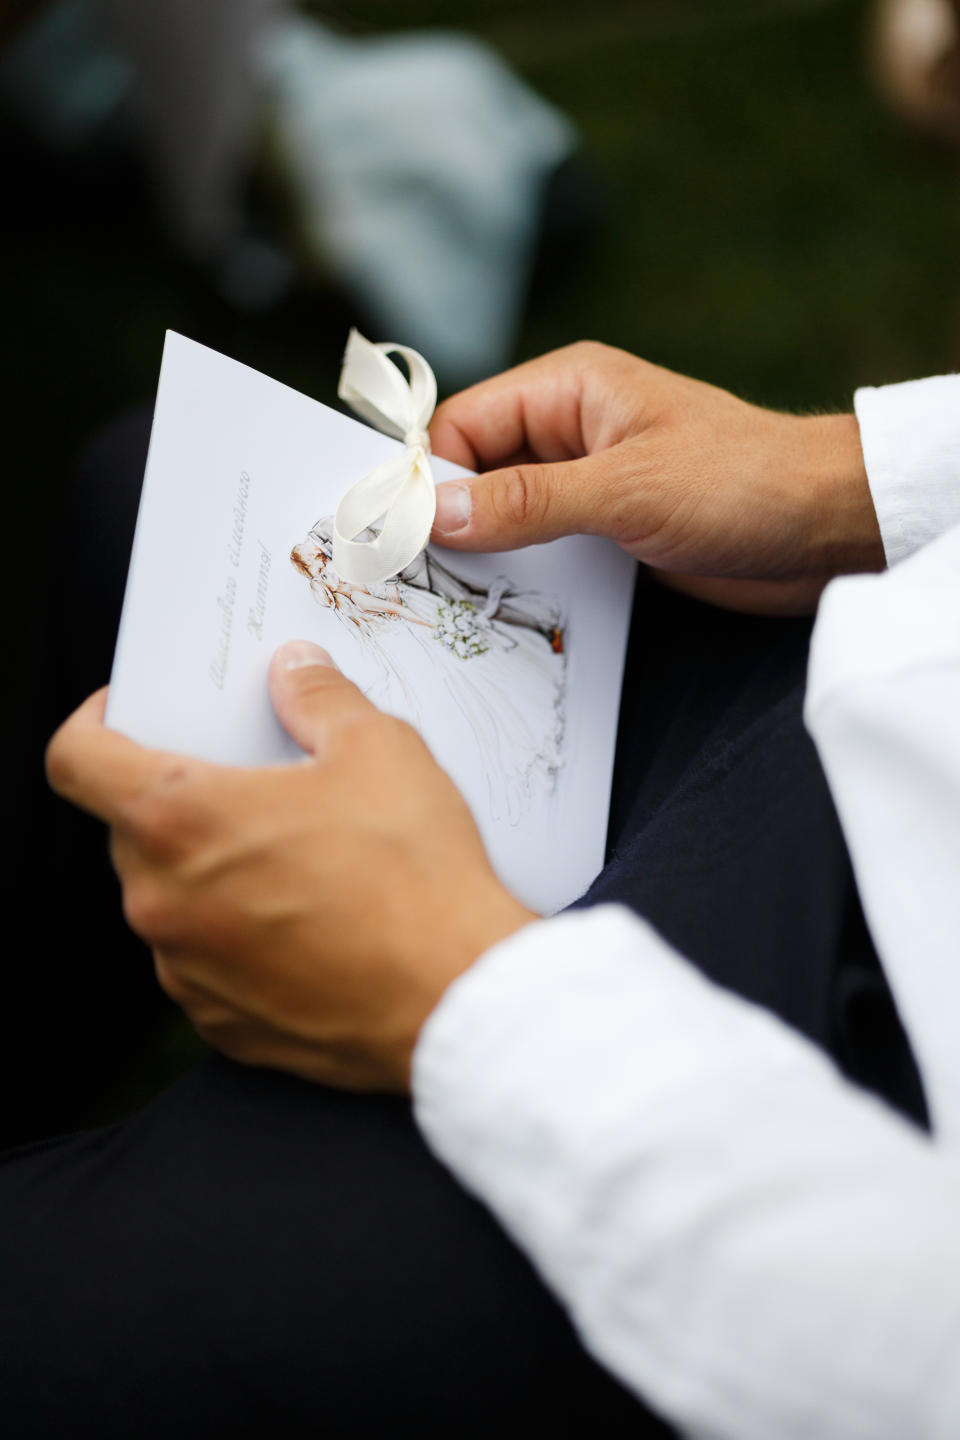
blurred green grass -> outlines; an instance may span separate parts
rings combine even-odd
[[[718,0],[552,0],[550,6],[513,0],[461,0],[456,24],[496,45],[533,85],[573,117],[606,200],[604,222],[577,262],[536,289],[520,335],[517,357],[527,357],[584,336],[605,340],[777,407],[847,408],[855,385],[950,370],[958,366],[960,175],[955,154],[907,135],[876,97],[864,69],[867,1]],[[331,398],[349,310],[320,284],[274,316],[237,315],[212,296],[204,280],[170,254],[139,185],[128,174],[51,164],[0,136],[9,206],[4,227],[6,344],[0,349],[0,381],[5,402],[5,497],[15,539],[9,563],[24,599],[8,645],[8,666],[14,675],[38,641],[31,588],[43,583],[30,561],[36,536],[53,531],[63,479],[86,437],[125,405],[148,398],[154,389],[164,328],[175,327],[326,400]],[[343,0],[314,9],[355,33],[450,23],[450,7],[428,0]],[[195,1052],[174,1034],[117,1107],[137,1100]]]
[[[526,356],[583,335],[607,340],[776,406],[803,408],[848,406],[854,386],[940,371],[958,364],[960,297],[955,278],[960,216],[960,170],[953,154],[907,135],[874,94],[863,63],[871,4],[708,0],[599,0],[588,8],[569,0],[542,7],[470,1],[457,6],[458,22],[501,47],[534,86],[573,116],[613,198],[609,225],[585,266],[546,307],[533,308],[520,339]],[[443,23],[447,6],[427,0],[399,5],[363,0],[344,9],[374,31],[402,11],[414,23]]]

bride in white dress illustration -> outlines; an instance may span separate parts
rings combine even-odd
[[[332,610],[380,662],[387,689],[397,683],[417,724],[420,712],[389,652],[391,635],[401,625],[414,635],[435,666],[447,692],[465,716],[475,736],[488,785],[493,817],[517,822],[536,788],[553,789],[563,758],[565,679],[564,628],[558,605],[537,591],[517,592],[500,576],[485,590],[451,571],[429,548],[392,580],[364,587],[347,583],[332,566],[332,521],[323,518],[291,552],[291,562],[309,582],[316,602]]]

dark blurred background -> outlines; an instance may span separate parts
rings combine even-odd
[[[949,120],[897,87],[896,62],[876,39],[892,8],[859,0],[464,0],[454,8],[427,0],[342,0],[299,8],[348,40],[366,41],[438,26],[482,39],[535,91],[572,122],[572,143],[533,185],[535,230],[505,364],[585,336],[607,341],[774,407],[848,409],[854,387],[951,370],[960,365],[960,167]],[[382,311],[305,230],[301,200],[278,153],[275,128],[258,105],[240,188],[247,248],[240,257],[185,241],[157,199],[157,177],[145,161],[136,122],[112,117],[52,141],[11,96],[33,5],[0,7],[7,101],[0,104],[0,182],[6,343],[2,349],[5,480],[15,542],[6,551],[14,614],[5,627],[14,708],[28,660],[57,665],[54,642],[40,630],[41,595],[56,579],[58,550],[71,542],[59,525],[63,489],[84,443],[117,413],[152,396],[165,328],[180,330],[321,399],[332,402],[347,325],[361,321],[374,339],[416,340],[380,330]],[[137,1082],[119,1084],[90,1110],[95,1117],[130,1104],[192,1052],[182,1036],[157,1052]],[[447,385],[469,375],[470,359],[440,376]],[[39,736],[20,741],[35,766]],[[117,77],[107,65],[98,72],[107,90]]]

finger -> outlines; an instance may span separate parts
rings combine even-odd
[[[202,762],[144,747],[104,725],[107,692],[105,688],[88,698],[58,730],[49,743],[46,754],[47,778],[53,789],[64,798],[111,824],[125,826],[131,822],[144,795],[162,785],[167,787],[204,767]]]
[[[466,479],[446,482],[437,487],[437,512],[433,532],[433,539],[445,547],[482,551],[507,550],[579,533],[607,533],[616,512],[610,506],[615,486],[615,468],[609,452],[565,463],[518,465]]]
[[[270,694],[278,719],[297,744],[309,754],[317,754],[322,748],[325,735],[334,727],[356,723],[378,712],[355,685],[344,676],[327,651],[309,641],[292,641],[280,647],[272,659],[269,677]]]
[[[582,369],[576,360],[577,347],[568,347],[500,374],[453,396],[438,407],[430,428],[432,446],[436,454],[473,470],[499,466],[520,451],[538,460],[564,460],[584,454],[580,417]]]

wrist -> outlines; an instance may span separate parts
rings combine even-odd
[[[472,896],[464,902],[457,924],[447,927],[442,925],[434,929],[429,962],[422,956],[417,968],[417,984],[410,988],[411,1022],[404,1027],[406,1038],[394,1047],[392,1061],[395,1089],[410,1092],[413,1056],[423,1026],[441,1003],[449,987],[490,949],[516,932],[543,918],[520,903],[498,884],[492,894]],[[435,942],[443,934],[446,938],[438,947]]]
[[[852,414],[802,418],[805,460],[803,467],[804,482],[807,486],[810,568],[826,576],[883,570],[885,566],[884,549],[879,525],[869,486],[857,418]]]

